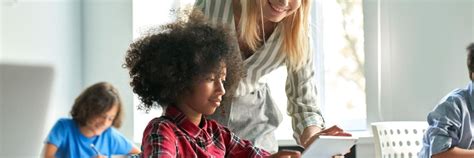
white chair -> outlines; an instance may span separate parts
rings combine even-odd
[[[376,158],[417,158],[422,146],[422,141],[424,133],[428,127],[427,121],[395,121],[393,122],[377,122],[371,124],[374,137],[374,143]]]

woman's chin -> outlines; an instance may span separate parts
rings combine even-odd
[[[284,16],[277,16],[271,15],[267,15],[263,17],[266,19],[264,20],[276,23],[281,22],[283,20]]]

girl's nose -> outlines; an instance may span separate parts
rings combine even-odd
[[[99,120],[98,118],[97,124],[101,125],[105,125],[106,123],[106,119],[102,118],[100,118]]]
[[[219,80],[218,82],[217,80],[217,90],[216,90],[219,94],[220,92],[222,96],[223,95],[225,94],[225,90],[223,81]]]
[[[102,116],[101,115],[99,122],[99,123],[103,125],[107,125],[112,124],[112,123],[114,119],[113,118],[106,115]]]

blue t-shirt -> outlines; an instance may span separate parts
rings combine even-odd
[[[98,136],[94,136],[90,138],[85,137],[81,132],[80,134],[79,125],[75,121],[71,119],[67,119],[63,118],[63,119],[58,120],[51,130],[47,138],[46,142],[56,146],[58,149],[55,156],[59,158],[75,158],[73,157],[87,158],[97,156],[96,152],[92,149],[91,144],[93,144],[100,154],[105,156],[120,155],[125,155],[129,153],[132,149],[132,143],[125,137],[115,129],[116,128],[111,127],[105,130],[102,134]]]

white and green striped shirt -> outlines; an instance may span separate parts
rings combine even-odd
[[[324,121],[323,119],[316,101],[316,90],[315,83],[313,78],[315,74],[312,62],[312,58],[308,58],[305,66],[299,70],[294,72],[287,68],[288,74],[286,81],[286,92],[288,100],[288,113],[292,118],[292,124],[294,132],[294,137],[298,140],[299,136],[305,128],[311,125],[315,125],[322,128],[324,127]],[[278,68],[285,65],[287,61],[286,55],[280,48],[283,41],[280,32],[282,31],[280,26],[277,26],[277,28],[262,47],[258,49],[252,56],[244,60],[244,66],[246,75],[240,83],[235,93],[236,97],[251,93],[265,85],[267,81],[266,75]],[[222,23],[229,27],[230,29],[235,31],[235,27],[232,6],[232,0],[197,0],[195,6],[201,9],[206,17],[214,23]]]

